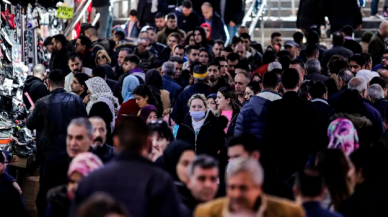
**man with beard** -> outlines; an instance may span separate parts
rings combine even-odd
[[[271,34],[271,46],[277,50],[275,51],[280,51],[280,50],[282,46],[282,36],[279,32],[275,32]]]
[[[166,28],[158,33],[157,38],[157,42],[167,45],[167,39],[170,34],[175,32],[179,34],[180,34],[181,38],[185,38],[185,33],[184,31],[177,28],[177,16],[173,13],[171,13],[167,15],[166,20],[167,18]]]
[[[239,62],[240,56],[236,53],[231,53],[227,56],[228,70],[228,71],[233,78],[235,75],[235,67]]]
[[[221,54],[224,48],[224,42],[221,40],[215,40],[214,43],[214,47],[213,45],[212,51],[214,55],[214,57],[221,57]]]
[[[80,55],[83,65],[84,66],[89,68],[91,67],[91,63],[89,62],[94,61],[90,59],[91,55],[91,50],[90,45],[91,47],[91,43],[90,39],[85,36],[82,35],[77,38],[75,45],[75,49],[76,53]]]
[[[92,152],[98,156],[104,164],[111,160],[115,155],[114,148],[110,145],[106,144],[107,132],[106,124],[102,118],[96,116],[94,117],[89,118],[89,120],[93,126],[94,132],[94,138],[92,146]]]
[[[227,83],[232,84],[233,82],[233,80],[231,76],[228,72],[228,64],[226,58],[222,57],[218,57],[215,59],[220,65],[220,79],[221,77],[224,81],[224,83]]]
[[[150,51],[157,57],[158,61],[158,65],[167,61],[168,61],[169,57],[170,57],[171,49],[167,46],[163,44],[156,42],[156,37],[157,35],[156,28],[152,26],[147,26],[142,28],[147,30],[149,42]]]
[[[381,63],[376,65],[377,66],[374,66],[372,71],[380,71],[381,69],[386,70],[388,70],[388,49],[386,52],[385,50],[381,59]]]
[[[157,32],[160,32],[164,30],[166,25],[165,14],[162,12],[158,12],[157,14],[156,12],[155,19],[155,25],[157,28]]]
[[[70,72],[69,66],[67,65],[68,55],[69,57],[69,52],[66,47],[67,41],[65,36],[60,34],[53,36],[52,41],[52,50],[53,50],[49,66],[50,71],[55,70],[53,69],[58,69],[65,73],[65,75],[69,74]]]
[[[125,57],[123,66],[122,67],[124,73],[119,77],[119,86],[122,87],[125,77],[131,74],[132,75],[136,76],[141,84],[144,84],[145,80],[145,74],[143,70],[139,67],[140,59],[135,55],[132,54]]]
[[[264,194],[262,189],[264,174],[263,168],[261,166],[257,161],[251,158],[237,158],[230,161],[228,166],[227,179],[227,197],[217,199],[198,206],[193,217],[211,216],[215,217],[238,216],[249,216],[294,217],[304,217],[304,212],[302,208],[294,202],[284,199],[280,199]]]
[[[225,86],[229,86],[229,84],[225,82],[225,80],[221,78],[220,77],[220,63],[215,61],[213,61],[208,64],[208,70],[209,84],[211,88],[210,91],[212,93],[217,93],[218,89]]]
[[[118,54],[118,56],[117,63],[118,61],[118,66],[115,67],[114,70],[117,76],[118,79],[123,73],[124,73],[122,68],[123,66],[125,57],[132,53],[132,51],[128,48],[123,48],[122,50],[121,48]]]
[[[134,50],[133,54],[140,58],[140,62],[139,67],[143,69],[143,71],[147,72],[149,70],[155,67],[157,62],[157,59],[154,54],[151,53],[148,49],[149,45],[149,41],[148,38],[139,38],[137,41],[137,46]]]
[[[171,57],[169,60],[169,61],[174,63],[175,67],[175,70],[174,77],[173,77],[175,81],[179,82],[179,79],[180,81],[183,65],[184,63],[182,58],[178,57]]]
[[[71,88],[70,85],[72,82],[75,74],[82,73],[84,73],[91,77],[92,73],[92,70],[89,68],[83,67],[83,63],[80,56],[76,53],[71,53],[68,59],[68,65],[71,71],[65,78],[65,87],[64,87],[67,92],[71,92]]]
[[[83,100],[89,94],[87,93],[88,89],[86,83],[85,84],[86,80],[90,79],[90,78],[87,74],[81,73],[74,75],[74,78],[71,84],[70,83],[71,91],[71,92],[77,94]]]
[[[193,63],[198,61],[199,57],[199,47],[194,45],[191,45],[186,48],[186,52],[188,60],[188,61],[183,64],[183,70],[186,69],[188,69]]]

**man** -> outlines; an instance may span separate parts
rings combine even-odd
[[[80,56],[76,53],[73,53],[69,55],[68,61],[68,65],[71,71],[65,78],[65,87],[64,87],[67,92],[70,92],[71,90],[70,84],[72,83],[73,79],[75,74],[82,73],[84,73],[91,77],[92,73],[92,70],[89,68],[83,67],[83,63]]]
[[[117,81],[107,78],[106,71],[107,70],[103,67],[101,66],[96,66],[92,71],[92,77],[99,77],[105,80],[107,84],[116,98],[118,98],[121,102],[122,100],[122,98],[121,89],[119,85],[118,81]]]
[[[367,99],[372,103],[373,107],[377,109],[380,113],[382,117],[384,117],[386,109],[388,108],[388,100],[384,98],[384,91],[382,87],[378,84],[371,84],[367,89],[366,96],[367,94]]]
[[[244,33],[240,35],[240,37],[244,44],[248,53],[250,53],[254,60],[256,61],[260,59],[261,61],[262,56],[260,52],[258,52],[255,48],[251,47],[251,36],[249,34],[245,33]],[[260,46],[261,48],[261,45]]]
[[[153,54],[148,50],[149,46],[149,40],[146,38],[139,38],[137,41],[137,46],[134,50],[133,54],[140,58],[140,62],[139,67],[144,71],[148,72],[147,71],[155,67],[156,65],[157,60],[154,54]]]
[[[185,48],[181,45],[176,45],[173,52],[173,57],[179,57],[183,59],[185,55]]]
[[[286,181],[297,171],[306,165],[309,155],[316,152],[323,146],[322,141],[319,137],[319,121],[316,109],[311,102],[299,98],[297,93],[300,85],[300,80],[298,70],[290,68],[282,72],[281,79],[284,92],[282,99],[274,101],[268,106],[266,123],[264,127],[263,141],[263,150],[262,161],[263,165],[269,173],[277,175],[281,181]]]
[[[379,87],[382,87],[384,94],[383,92],[384,97],[382,98],[386,98],[387,96],[387,80],[385,78],[379,77],[374,77],[369,83],[369,85],[377,84],[381,86]]]
[[[280,51],[280,50],[282,46],[282,36],[279,32],[275,32],[271,34],[271,46],[277,50],[275,51]]]
[[[123,73],[124,73],[122,68],[123,66],[125,57],[132,53],[132,51],[128,48],[123,48],[122,50],[121,48],[118,54],[118,56],[117,63],[118,61],[118,66],[115,67],[114,70],[117,76],[118,79]]]
[[[249,101],[241,110],[237,118],[234,134],[239,135],[243,133],[249,133],[253,135],[261,141],[262,141],[268,105],[273,101],[278,100],[282,98],[278,93],[279,87],[278,78],[275,72],[268,72],[263,75],[262,85],[263,89],[260,93],[255,96],[252,96]]]
[[[246,99],[245,98],[245,91],[247,86],[250,81],[249,73],[238,73],[240,74],[236,74],[234,79],[235,85],[235,91],[238,99],[242,106],[243,105]]]
[[[57,69],[60,70],[65,73],[65,75],[69,74],[70,70],[67,64],[67,62],[69,54],[66,47],[67,41],[64,35],[59,34],[52,37],[52,41],[53,47],[52,46],[53,52],[51,58],[49,67],[50,71]]]
[[[105,122],[102,118],[98,117],[92,117],[88,119],[91,123],[93,127],[94,131],[93,138],[93,142],[91,146],[92,148],[92,152],[98,156],[104,164],[112,160],[115,155],[115,153],[114,148],[110,145],[106,143],[107,134],[107,130]]]
[[[354,55],[354,53],[350,50],[344,47],[343,46],[345,40],[343,35],[342,32],[334,32],[333,35],[332,44],[333,42],[333,47],[330,49],[329,49],[323,53],[321,64],[322,67],[326,67],[330,59],[333,55],[340,55],[346,58],[348,58]]]
[[[161,12],[157,12],[159,13],[156,13],[155,18],[155,25],[157,28],[157,32],[160,32],[164,30],[166,25],[166,23],[165,14]]]
[[[235,46],[234,53],[235,53],[239,55],[239,59],[241,60],[243,59],[247,59],[247,52],[245,46],[243,44],[239,44]]]
[[[111,6],[110,1],[102,0],[96,0],[92,2],[92,7],[95,12],[95,14],[99,13],[100,14],[99,19],[98,17],[99,23],[98,36],[102,39],[106,38],[110,38],[111,34],[111,23],[110,18],[111,20],[110,6]],[[96,18],[97,17],[91,17],[92,20]]]
[[[345,37],[345,41],[343,45],[346,48],[350,50],[355,54],[360,54],[362,53],[362,49],[360,44],[352,38],[354,30],[352,26],[348,25],[347,25],[342,28],[342,31]]]
[[[46,49],[47,52],[51,54],[53,51],[52,37],[47,37],[44,42],[43,45]]]
[[[298,44],[292,40],[287,40],[289,41],[285,41],[284,45],[284,49],[290,52],[291,61],[292,60],[299,59],[299,44]]]
[[[320,55],[320,52],[319,47],[315,44],[308,44],[306,47],[305,53],[306,55],[306,59],[308,60],[312,59],[316,59],[319,60],[320,58],[319,59]]]
[[[293,68],[297,70],[299,74],[300,80],[300,85],[303,82],[304,78],[304,77],[306,74],[305,64],[300,60],[294,60],[290,62],[290,64],[289,68]]]
[[[65,78],[63,72],[59,70],[54,70],[49,73],[48,82],[50,91],[49,95],[37,101],[31,113],[28,117],[26,123],[27,126],[31,131],[36,129],[37,135],[36,139],[37,143],[38,159],[43,161],[55,154],[65,151],[66,143],[66,129],[71,120],[78,117],[82,117],[86,116],[86,110],[80,98],[72,93],[67,93],[64,89],[64,82]]]
[[[199,47],[194,45],[191,45],[186,48],[186,52],[188,60],[188,61],[183,64],[183,70],[188,69],[194,62],[198,62],[199,58]]]
[[[85,36],[79,36],[77,40],[76,41],[75,48],[75,52],[81,57],[82,65],[85,67],[90,68],[91,66],[91,62],[94,62],[94,58],[93,60],[90,59],[91,55],[91,43],[90,39]]]
[[[215,40],[214,43],[212,50],[213,53],[215,58],[220,57],[221,57],[222,50],[224,49],[224,42],[221,40]]]
[[[140,31],[138,23],[139,22],[137,16],[137,11],[133,9],[132,9],[129,14],[129,19],[125,24],[125,34],[127,39],[131,39],[139,37],[138,36]]]
[[[228,71],[233,78],[235,75],[235,67],[238,63],[240,58],[239,54],[235,53],[231,53],[227,56],[226,60],[227,58],[228,67]]]
[[[87,74],[83,73],[78,73],[80,74],[75,74],[73,80],[70,84],[71,90],[71,92],[77,94],[81,99],[83,102],[84,98],[89,94],[87,93],[88,89],[86,83],[85,84],[86,80],[90,79],[90,78]]]
[[[49,94],[49,90],[43,82],[46,72],[46,68],[41,64],[37,64],[33,69],[33,75],[28,75],[23,89],[23,101],[29,111],[32,105],[28,99],[25,95],[25,93],[28,93],[33,103],[36,103],[38,99],[42,98]]]
[[[139,67],[140,61],[139,57],[136,57],[138,56],[132,54],[125,57],[123,67],[122,65],[123,71],[124,72],[119,78],[119,83],[120,87],[122,87],[125,77],[131,74],[132,75],[134,75],[139,78],[139,82],[145,82],[145,74],[143,70]]]
[[[190,0],[185,0],[180,7],[176,10],[173,12],[177,15],[178,21],[178,28],[181,29],[186,32],[186,33],[195,29],[195,27],[196,27],[200,25],[199,20],[199,16],[196,11],[195,12],[192,8],[192,1]]]
[[[244,17],[243,1],[241,0],[223,0],[221,1],[220,2],[220,14],[224,21],[227,26],[230,38],[236,36],[237,32],[237,27],[241,25]]]
[[[170,57],[171,49],[167,46],[163,44],[156,42],[156,37],[157,35],[155,27],[149,26],[147,26],[146,30],[148,33],[149,44],[150,50],[151,52],[155,52],[154,54],[157,58],[158,59],[158,63],[162,62],[166,62],[169,58]]]
[[[366,64],[365,59],[362,55],[358,54],[356,54],[354,55],[348,59],[349,65],[351,71],[355,76],[361,69],[365,69]]]
[[[281,200],[264,194],[262,189],[264,173],[263,169],[259,163],[253,159],[249,158],[237,158],[239,159],[234,159],[229,162],[228,171],[226,176],[227,180],[227,196],[198,206],[194,215],[195,217],[208,216],[218,217],[237,216],[265,216],[278,217],[282,216],[286,217],[290,216],[295,217],[301,217],[305,215],[302,208],[295,203],[287,200]]]
[[[179,34],[182,37],[180,38],[185,38],[185,32],[177,27],[177,16],[173,13],[171,13],[166,16],[166,19],[167,21],[165,29],[157,33],[157,42],[167,45],[167,39],[170,34],[175,32]]]
[[[72,208],[69,216],[75,216],[75,212],[81,205],[85,201],[95,192],[105,192],[110,194],[117,202],[122,204],[132,216],[153,216],[178,217],[179,215],[177,192],[176,188],[170,175],[148,160],[148,128],[145,122],[138,117],[128,116],[130,117],[122,117],[121,121],[117,129],[117,133],[114,139],[114,145],[118,151],[118,157],[104,167],[90,174],[82,179],[78,186]],[[132,175],[141,173],[141,175]]]
[[[190,209],[190,213],[193,213],[197,205],[201,203],[205,203],[210,201],[215,198],[218,188],[218,180],[219,176],[218,161],[212,157],[207,155],[198,155],[189,166],[188,173],[189,177],[188,181],[186,185],[190,192],[188,198],[183,198],[183,203]]]
[[[339,100],[339,96],[348,89],[348,83],[354,76],[352,72],[348,69],[342,69],[338,74],[336,82],[337,88],[339,91],[329,96],[328,99],[329,104],[333,107],[336,107]]]
[[[243,73],[246,74],[250,74],[248,73],[252,70],[250,70],[250,66],[246,59],[242,59],[244,60],[240,60],[238,64],[235,67],[235,74]]]
[[[317,81],[326,82],[329,78],[321,74],[321,67],[320,62],[316,59],[311,59],[306,62],[306,71],[307,73],[304,78],[306,80],[310,80]]]
[[[202,15],[199,20],[199,23],[208,23],[211,27],[212,31],[211,32],[211,39],[214,40],[220,39],[221,40],[226,41],[227,39],[226,33],[224,29],[224,21],[220,15],[216,12],[213,11],[213,8],[211,4],[207,2],[204,2],[201,7]]]
[[[382,56],[380,62],[379,60],[379,64],[375,65],[372,70],[373,71],[379,72],[388,70],[388,51],[384,51],[383,55]]]
[[[171,104],[173,105],[176,98],[178,94],[181,89],[181,87],[174,79],[176,67],[175,62],[173,62],[167,61],[169,62],[165,62],[162,66],[162,78],[163,84],[162,86],[163,90],[167,90],[170,94],[170,102],[172,102]]]
[[[381,60],[381,58],[386,50],[386,46],[384,40],[388,35],[388,21],[382,21],[380,25],[379,29],[372,38],[369,43],[368,52],[372,57],[373,66],[377,65]]]
[[[218,57],[214,60],[218,62],[219,62],[220,66],[220,78],[224,80],[224,83],[229,83],[229,84],[233,83],[233,80],[229,73],[226,71],[228,71],[228,67],[227,60],[223,57]]]
[[[181,74],[183,69],[183,58],[175,57],[171,57],[169,60],[169,61],[174,63],[175,67],[175,73],[173,79],[174,77],[174,80],[178,82],[181,78]]]
[[[294,189],[296,197],[301,201],[307,217],[341,217],[343,216],[337,213],[331,212],[329,210],[322,207],[321,204],[324,201],[327,194],[327,189],[326,189],[323,177],[317,170],[311,169],[303,169],[302,171],[298,172],[296,176],[296,180]]]
[[[104,49],[108,51],[110,50],[108,49],[101,44],[99,43],[99,39],[97,35],[97,31],[95,27],[91,26],[85,28],[85,36],[89,38],[91,42],[90,49],[91,47],[90,62],[90,68],[94,68],[96,65],[95,60],[97,56],[97,52],[100,50]]]
[[[189,100],[192,95],[199,93],[203,94],[207,97],[210,94],[209,87],[207,84],[207,67],[202,65],[197,64],[199,65],[194,66],[193,72],[194,84],[191,85],[187,87],[179,94],[173,109],[172,116],[177,124],[180,124],[185,116],[189,111],[188,105],[187,105]]]
[[[326,0],[322,5],[319,11],[323,11],[325,16],[329,18],[328,19],[331,24],[330,29],[332,33],[341,30],[341,28],[347,25],[351,26],[358,31],[361,31],[363,21],[361,11],[357,1],[349,0],[340,1],[332,0]]]
[[[230,86],[229,84],[225,82],[225,79],[220,78],[220,66],[219,62],[218,62],[213,61],[208,64],[207,72],[208,70],[209,84],[211,88],[210,91],[212,93],[217,93],[220,87]]]
[[[66,145],[66,151],[55,155],[48,159],[43,173],[40,178],[41,183],[36,202],[37,203],[38,211],[39,216],[43,216],[46,211],[46,196],[48,191],[53,188],[62,185],[67,184],[68,179],[67,174],[68,170],[71,160],[79,154],[89,151],[93,142],[93,127],[91,123],[85,118],[77,118],[72,120],[67,128]]]

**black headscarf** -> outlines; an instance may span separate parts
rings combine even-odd
[[[152,69],[148,71],[145,76],[145,81],[146,85],[151,86],[158,87],[156,88],[162,89],[163,81],[162,83],[162,78],[159,71],[155,69]]]
[[[176,167],[178,163],[181,156],[185,151],[190,150],[194,151],[193,147],[189,144],[186,142],[178,140],[175,141],[170,143],[165,150],[163,154],[164,162],[165,169],[171,174],[175,181],[179,181],[180,182],[179,178],[177,174]]]

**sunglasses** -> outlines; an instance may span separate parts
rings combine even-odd
[[[106,59],[106,56],[102,56],[100,57],[101,56],[97,57],[97,60],[104,59]]]

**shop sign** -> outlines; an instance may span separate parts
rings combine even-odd
[[[62,19],[72,19],[73,17],[74,12],[74,8],[70,7],[67,7],[59,6],[57,10],[56,17]]]

